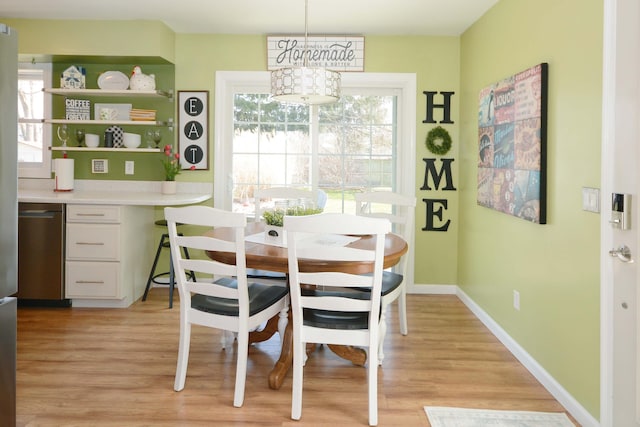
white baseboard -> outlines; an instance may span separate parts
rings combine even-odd
[[[492,333],[523,365],[565,408],[583,427],[600,427],[600,423],[586,410],[532,357],[512,338],[478,305],[456,285],[418,285],[408,286],[407,293],[412,294],[447,294],[456,295]]]
[[[586,410],[531,356],[512,338],[479,306],[465,293],[456,285],[457,290],[456,294],[460,299],[475,315],[525,367],[565,408],[583,427],[600,427],[600,423]]]

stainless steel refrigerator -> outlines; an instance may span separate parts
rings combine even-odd
[[[17,34],[9,27],[0,22],[0,427],[16,426],[16,377],[17,299],[10,296],[17,292],[17,231],[18,227],[17,218],[17,113],[18,51]]]

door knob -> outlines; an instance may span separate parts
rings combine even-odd
[[[632,263],[633,261],[631,255],[631,250],[625,245],[618,247],[617,249],[613,249],[609,251],[610,256],[619,258],[622,262],[628,263]]]

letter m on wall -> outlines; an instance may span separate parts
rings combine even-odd
[[[442,164],[440,170],[437,170],[435,162],[436,158],[423,158],[423,160],[426,164],[423,186],[419,190],[433,190],[429,185],[429,177],[431,177],[436,191],[439,189],[440,183],[444,175],[446,185],[441,189],[444,191],[455,191],[456,189],[453,184],[451,168],[451,163],[455,160],[448,158],[440,160]]]

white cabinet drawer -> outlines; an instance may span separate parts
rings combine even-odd
[[[68,261],[66,264],[66,298],[101,298],[118,299],[123,297],[120,294],[119,274],[120,268],[120,262],[78,262]]]
[[[98,224],[90,224],[72,223],[67,225],[66,259],[71,260],[96,260],[119,261],[120,234],[120,225]]]
[[[99,205],[71,205],[67,205],[67,222],[101,223],[120,223],[121,213],[121,206]]]

